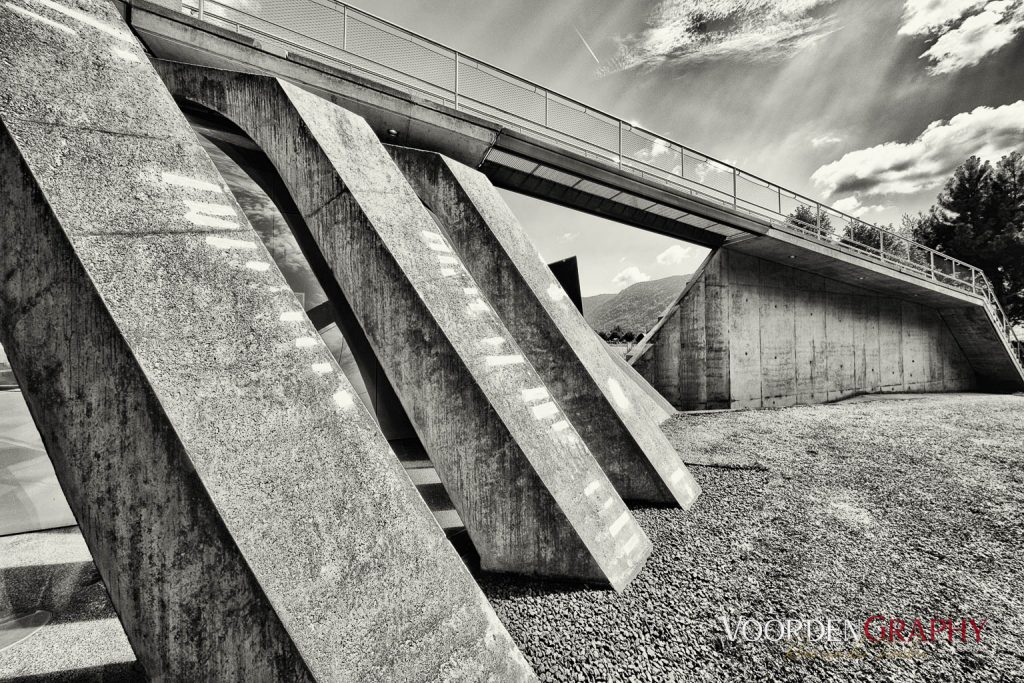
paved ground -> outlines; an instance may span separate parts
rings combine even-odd
[[[553,681],[865,680],[1024,681],[1024,397],[964,395],[853,403],[789,409],[677,416],[666,428],[690,463],[705,492],[692,515],[673,510],[642,509],[637,515],[656,547],[646,569],[622,595],[484,578],[484,590],[543,679]],[[904,643],[808,642],[807,637],[777,642],[757,641],[757,625],[745,628],[751,642],[732,641],[721,617],[727,617],[732,629],[741,620],[832,619],[839,639],[847,619],[861,634],[865,620],[874,615],[905,620],[909,626],[919,616],[930,637],[930,619],[956,620],[956,643]],[[979,643],[960,643],[960,619],[987,620]],[[781,624],[767,627],[775,639]],[[878,619],[870,629],[877,638]]]
[[[31,531],[76,523],[57,483],[53,469],[20,391],[16,390],[0,390],[0,535]]]
[[[692,467],[705,492],[693,513],[664,509],[640,509],[636,514],[656,546],[645,572],[623,593],[484,576],[480,582],[511,632],[544,681],[828,680],[1024,681],[1024,396],[947,395],[852,402],[837,405],[677,417],[665,427]],[[0,680],[18,673],[53,681],[47,672],[74,669],[63,680],[134,680],[131,654],[75,533],[52,532],[0,538],[0,586],[21,597],[25,586],[47,586],[36,603],[55,606],[54,623],[19,644],[0,651]],[[848,620],[856,631],[873,615],[906,620],[905,637],[914,619],[955,621],[955,642],[872,643],[838,641]],[[832,619],[837,642],[812,642],[793,621],[793,641],[731,640],[722,616],[733,630],[745,621]],[[960,619],[985,620],[980,641],[961,643]],[[745,634],[756,639],[758,628],[751,622]]]

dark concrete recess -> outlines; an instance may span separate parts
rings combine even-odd
[[[0,7],[0,60],[5,66],[0,105],[0,335],[63,488],[137,657],[153,680],[531,679],[532,672],[450,546],[290,291],[128,28],[106,0],[79,0],[71,5],[56,2]]]
[[[909,301],[880,296],[875,292],[734,251],[720,250],[710,255],[666,316],[656,326],[637,355],[633,366],[681,410],[776,407],[832,401],[859,393],[957,391],[974,389],[978,383],[970,362],[938,310]],[[987,321],[975,320],[977,330]]]
[[[700,489],[646,407],[650,399],[621,372],[604,348],[604,342],[594,333],[546,265],[502,197],[483,174],[437,153],[390,146],[389,151],[422,201],[437,216],[440,226],[481,290],[513,333],[514,337],[624,499],[658,503],[677,503],[689,509],[699,494]]]
[[[577,310],[582,314],[583,308],[577,257],[573,256],[548,264],[548,266],[555,278]]]
[[[482,569],[601,582],[621,589],[638,573],[650,551],[649,543],[594,458],[448,242],[365,121],[338,106],[279,79],[158,61],[156,67],[175,96],[219,112],[247,133],[275,165],[418,433],[480,554]]]

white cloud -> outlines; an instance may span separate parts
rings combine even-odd
[[[838,160],[818,168],[812,175],[812,181],[828,196],[847,193],[867,195],[911,194],[941,186],[956,167],[972,154],[992,161],[1012,151],[1024,148],[1024,99],[998,107],[978,107],[969,112],[958,114],[948,121],[934,121],[912,142],[889,142],[846,154]]]
[[[903,19],[899,32],[903,35],[917,35],[938,32],[960,20],[965,15],[986,4],[987,0],[905,0]]]
[[[622,289],[636,283],[641,282],[648,281],[652,278],[635,266],[630,266],[621,271],[613,278],[612,283],[615,287]]]
[[[761,59],[787,56],[818,40],[835,27],[832,17],[817,17],[813,11],[836,0],[661,0],[650,15],[645,29],[620,41],[620,52],[614,61],[613,69],[624,69],[643,64],[654,64],[665,61],[689,61],[741,56]]]
[[[843,138],[831,133],[827,133],[810,139],[811,145],[815,148],[820,148],[835,145],[842,142]]]
[[[863,205],[857,196],[850,196],[837,201],[832,204],[833,208],[839,211],[858,218],[870,213],[879,213],[887,209],[882,205]]]
[[[998,50],[1013,41],[1016,35],[1024,26],[1024,10],[1023,6],[1010,7],[1011,2],[1000,1],[987,3],[984,11],[965,20],[956,28],[940,36],[936,42],[921,56],[934,62],[930,69],[933,74],[950,73],[978,63],[987,55]]]
[[[920,57],[930,61],[929,72],[933,74],[947,74],[977,64],[988,55],[1009,44],[1024,27],[1024,0],[906,0],[902,25],[898,33],[905,35],[925,35],[935,38],[935,42]]]
[[[680,264],[692,255],[693,251],[693,247],[680,245],[672,245],[659,254],[656,258],[657,263],[664,265],[671,265]]]

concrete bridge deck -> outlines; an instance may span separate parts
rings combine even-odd
[[[212,67],[254,71],[285,78],[362,116],[385,142],[435,151],[482,170],[495,185],[702,246],[736,251],[949,313],[944,318],[985,385],[1024,388],[1024,367],[1013,348],[1012,333],[983,273],[976,268],[882,230],[723,163],[339,3],[309,0],[316,27],[304,13],[286,12],[279,0],[261,0],[244,11],[209,0],[164,3],[173,8],[138,0],[121,7],[130,26],[155,57]],[[818,217],[814,226],[789,217],[800,206]]]

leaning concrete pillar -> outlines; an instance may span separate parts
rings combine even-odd
[[[637,573],[650,553],[650,543],[577,433],[458,256],[363,119],[285,81],[160,61],[156,66],[175,95],[219,112],[248,133],[275,165],[388,376],[479,551],[483,569],[602,582],[621,590]]]
[[[388,149],[423,202],[432,210],[475,280],[507,324],[527,356],[624,499],[660,503],[677,503],[689,509],[701,490],[645,405],[651,400],[616,365],[599,339],[566,295],[497,190],[483,174],[439,154],[398,147]]]
[[[313,328],[130,32],[107,0],[21,0],[0,7],[0,274],[0,339],[15,367],[50,457],[133,649],[153,680],[340,680],[531,679],[532,672],[437,526]]]

